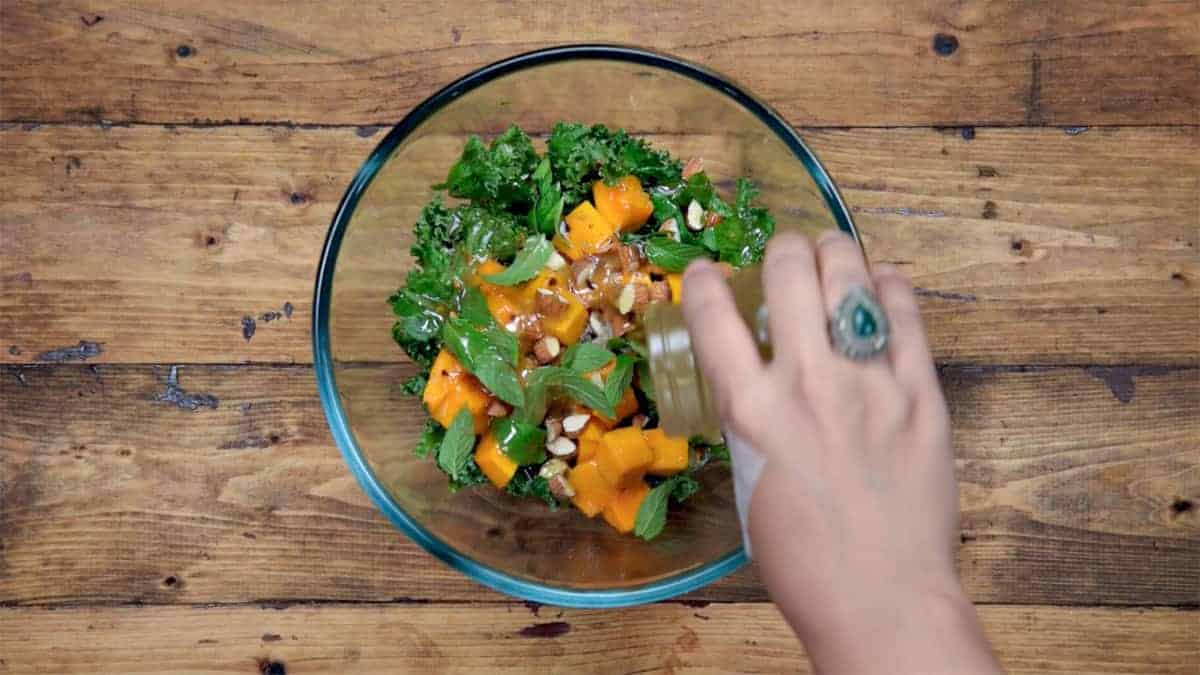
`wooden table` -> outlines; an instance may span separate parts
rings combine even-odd
[[[520,51],[584,38],[647,44],[730,74],[778,108],[811,144],[844,191],[873,259],[901,264],[916,280],[953,414],[962,498],[961,573],[1004,663],[1014,672],[1200,673],[1200,117],[1200,11],[1194,1],[767,2],[757,6],[592,0],[568,9],[522,1],[477,7],[473,2],[5,2],[0,4],[0,548],[0,672],[354,673],[412,671],[792,671],[806,668],[801,647],[771,606],[752,566],[681,600],[613,613],[537,607],[490,592],[443,566],[395,531],[364,499],[332,445],[314,390],[309,333],[313,271],[334,204],[381,132],[439,86],[479,66]]]

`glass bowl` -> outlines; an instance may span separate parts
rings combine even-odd
[[[731,194],[735,177],[752,177],[780,227],[796,227],[812,233],[835,227],[854,234],[851,218],[829,176],[789,125],[775,112],[721,76],[675,58],[628,47],[587,45],[553,48],[517,56],[479,69],[446,87],[413,109],[378,145],[355,176],[336,211],[319,264],[315,288],[313,326],[315,372],[325,414],[343,457],[365,492],[398,529],[439,558],[486,586],[523,599],[562,606],[613,607],[656,601],[694,590],[745,564],[728,466],[710,466],[699,476],[705,488],[680,508],[672,508],[664,534],[650,542],[617,533],[600,519],[588,519],[570,506],[552,512],[537,501],[510,497],[486,485],[450,494],[445,476],[431,462],[410,452],[426,419],[418,398],[403,395],[398,385],[416,371],[391,338],[392,315],[387,300],[411,267],[412,224],[457,157],[471,133],[490,139],[515,122],[536,139],[543,139],[557,120],[600,123],[644,137],[680,158],[703,157],[705,169],[724,193]]]

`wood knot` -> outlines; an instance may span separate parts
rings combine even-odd
[[[1178,516],[1190,512],[1194,509],[1194,504],[1191,500],[1180,498],[1176,498],[1172,503],[1170,508],[1175,516]]]
[[[263,659],[258,661],[258,665],[261,675],[286,675],[286,667],[282,662]]]
[[[932,43],[933,50],[940,56],[947,57],[955,53],[959,46],[959,41],[954,35],[939,33],[934,36]]]
[[[289,200],[291,204],[296,205],[302,205],[306,203],[309,199],[308,195],[300,192],[292,192],[289,196]]]
[[[195,54],[194,48],[189,45],[184,44],[177,47],[175,51],[177,57],[182,58],[189,58]]]

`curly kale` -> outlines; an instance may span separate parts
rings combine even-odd
[[[681,163],[671,158],[665,151],[655,150],[645,141],[631,137],[623,130],[612,131],[600,124],[589,127],[582,124],[559,122],[554,128],[548,142],[548,152],[554,175],[561,184],[566,205],[576,205],[588,195],[592,181],[598,177],[611,183],[627,175],[636,175],[645,186],[678,182],[681,178]]]
[[[539,162],[539,157],[529,137],[516,125],[510,127],[487,147],[477,135],[469,138],[460,158],[451,169],[445,182],[434,187],[438,189],[447,189],[451,196],[502,210],[510,210],[517,207],[524,212],[532,205],[535,197],[531,177]]]

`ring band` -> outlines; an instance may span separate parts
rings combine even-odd
[[[862,286],[852,286],[839,304],[829,323],[829,330],[833,346],[839,353],[852,360],[859,361],[869,359],[886,351],[889,338],[889,326],[886,316],[878,302],[870,291]]]

